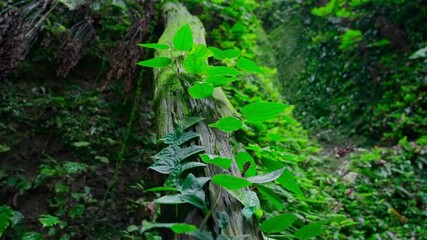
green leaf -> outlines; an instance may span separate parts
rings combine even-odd
[[[243,178],[233,176],[225,174],[217,174],[212,178],[212,182],[227,189],[234,190],[238,190],[250,185],[251,185],[251,182]]]
[[[231,116],[230,116],[219,119],[216,123],[212,124],[209,125],[209,126],[217,128],[228,133],[239,130],[242,126],[242,122],[236,118]]]
[[[191,232],[197,230],[197,228],[196,226],[183,223],[179,223],[171,226],[170,229],[175,233],[179,234]]]
[[[189,93],[192,97],[196,99],[205,98],[211,97],[214,91],[214,88],[212,84],[204,82],[196,82],[195,84],[188,89]]]
[[[234,77],[229,77],[222,75],[214,75],[206,78],[206,82],[210,83],[215,87],[221,87],[233,82],[239,80],[238,78]]]
[[[190,51],[192,47],[193,43],[193,38],[191,29],[189,25],[187,24],[186,24],[180,28],[176,33],[173,39],[173,45],[176,50],[185,51]]]
[[[230,158],[225,158],[220,156],[208,154],[202,154],[198,156],[200,156],[203,162],[213,164],[220,167],[224,169],[229,169],[232,163],[232,159]]]
[[[88,142],[82,141],[78,141],[80,142],[74,142],[72,145],[76,147],[85,147],[90,145],[90,143]]]
[[[228,67],[220,66],[216,66],[208,68],[207,73],[209,76],[218,75],[222,75],[237,76],[242,74],[237,70],[238,69]]]
[[[210,47],[208,48],[212,53],[214,58],[220,60],[224,59],[225,55],[224,57],[223,51],[215,47]]]
[[[23,233],[25,234],[23,235],[21,240],[43,240],[43,238],[41,234],[34,232],[25,232],[27,233]]]
[[[145,192],[151,192],[166,191],[179,191],[176,188],[172,187],[153,187],[155,188],[151,188],[144,191]]]
[[[280,184],[286,189],[295,193],[298,195],[303,196],[303,193],[299,187],[294,177],[290,171],[286,169],[281,176],[277,179]]]
[[[284,172],[285,168],[281,168],[281,169],[265,174],[256,176],[253,176],[246,179],[253,183],[260,184],[274,181],[279,178],[282,174]]]
[[[240,54],[240,50],[238,49],[225,49],[227,50],[223,50],[222,52],[225,58],[229,58],[230,59],[238,57]]]
[[[188,147],[187,147],[179,150],[175,152],[177,158],[181,161],[194,154],[204,151],[206,149],[202,146],[199,146],[193,145]]]
[[[182,194],[176,194],[174,195],[169,195],[163,196],[153,201],[156,203],[163,204],[182,204],[187,202],[182,198]]]
[[[286,213],[287,214],[282,214],[271,218],[263,222],[260,226],[261,230],[268,233],[280,232],[284,230],[290,226],[297,218],[294,214]]]
[[[246,58],[240,58],[237,62],[236,66],[240,69],[248,72],[257,73],[262,73],[262,71],[257,64],[253,62],[253,61]]]
[[[257,185],[257,188],[259,192],[263,195],[268,202],[272,203],[276,208],[276,209],[280,211],[284,209],[284,206],[281,200],[274,192],[274,191],[267,187],[263,185]]]
[[[180,145],[186,142],[187,141],[200,136],[199,135],[199,134],[195,132],[189,131],[191,132],[187,132],[175,131],[173,132],[168,134],[160,139],[160,141],[164,142],[165,144],[169,144]]]
[[[176,157],[167,157],[158,160],[147,169],[152,169],[160,173],[165,174],[169,174],[175,169],[179,162],[179,159]]]
[[[0,145],[0,153],[5,152],[6,152],[10,151],[10,147],[9,147],[5,145]]]
[[[76,162],[65,162],[63,166],[66,173],[69,174],[74,174],[82,172],[86,170],[87,170],[88,166],[87,164]]]
[[[178,150],[182,150],[181,149],[179,146],[173,145],[171,145],[163,149],[153,156],[151,157],[154,159],[163,159],[169,157],[173,157]]]
[[[249,153],[242,151],[243,152],[239,152],[236,157],[236,162],[238,166],[240,172],[244,172],[243,171],[244,166],[248,164],[248,161],[250,165],[248,169],[246,170],[245,175],[246,177],[250,177],[256,175],[256,166],[255,161]]]
[[[191,225],[183,223],[151,223],[149,222],[144,220],[142,224],[143,227],[141,228],[140,233],[141,234],[145,233],[144,232],[154,228],[167,228],[171,229],[174,233],[180,234],[185,233],[196,231],[197,229],[198,228],[193,225]]]
[[[10,225],[10,221],[13,215],[13,210],[8,206],[3,206],[0,206],[0,238],[2,235],[9,226]]]
[[[145,44],[137,44],[137,46],[153,49],[166,50],[170,48],[169,46],[165,44],[151,43],[147,43]]]
[[[207,61],[202,58],[198,57],[194,54],[190,54],[184,59],[183,66],[185,70],[192,74],[200,74],[198,75],[205,73],[208,66]]]
[[[158,58],[154,58],[143,61],[136,63],[138,65],[146,67],[157,68],[162,68],[168,66],[173,61],[169,58],[165,57],[156,57]]]
[[[76,206],[72,207],[69,211],[69,215],[71,218],[80,217],[82,216],[84,212],[85,206],[81,204],[77,204]]]
[[[39,220],[43,227],[51,227],[59,224],[60,223],[60,219],[58,217],[47,214],[46,214],[39,216]]]
[[[300,229],[295,233],[295,237],[299,238],[300,239],[309,239],[309,238],[317,236],[323,233],[325,230],[321,228],[324,225],[329,222],[326,220],[321,220],[323,221],[316,222],[305,226]]]
[[[288,108],[288,105],[282,103],[272,102],[256,102],[258,103],[254,103],[247,105],[242,108],[242,112],[245,116],[248,121],[251,121],[256,122],[269,120],[275,118],[283,111],[287,108]]]

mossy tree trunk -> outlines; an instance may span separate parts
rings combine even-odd
[[[174,131],[175,121],[182,119],[186,116],[199,116],[206,119],[195,126],[195,130],[200,134],[199,145],[204,146],[207,153],[233,158],[233,163],[228,173],[236,176],[240,176],[238,168],[234,160],[233,151],[229,137],[226,133],[209,127],[207,123],[212,123],[225,116],[233,115],[237,115],[237,113],[225,95],[221,88],[216,88],[212,98],[207,99],[197,100],[190,97],[187,92],[186,87],[176,74],[180,71],[179,66],[176,66],[155,70],[155,99],[157,130],[158,138]],[[219,233],[219,223],[216,217],[216,212],[226,211],[231,219],[226,229],[223,229],[223,234],[231,236],[238,236],[247,235],[247,239],[262,239],[257,222],[253,219],[248,220],[242,215],[241,211],[242,207],[240,203],[223,189],[214,184],[210,183],[208,189],[209,193],[208,198],[211,207],[214,206],[212,214],[214,221],[209,221],[208,230]],[[168,3],[163,6],[163,12],[166,24],[164,32],[158,42],[172,45],[173,36],[180,27],[188,23],[192,31],[195,44],[205,44],[205,31],[203,25],[197,17],[191,15],[183,5],[174,3]],[[217,174],[224,173],[224,170],[213,165],[209,165],[205,170],[204,174],[210,178]],[[193,214],[188,213],[186,221],[196,225],[201,223],[196,223],[189,218],[194,217],[194,211]],[[159,51],[155,55],[165,57],[170,57],[166,51]]]

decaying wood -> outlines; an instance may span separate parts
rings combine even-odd
[[[177,75],[177,67],[175,66],[155,71],[155,95],[157,132],[158,138],[174,131],[175,121],[184,118],[184,116],[200,116],[206,119],[195,126],[195,130],[200,134],[199,144],[205,147],[207,153],[233,158],[233,163],[228,173],[236,176],[240,176],[238,168],[234,160],[233,151],[229,137],[225,133],[209,127],[208,124],[216,121],[222,117],[237,114],[235,110],[223,92],[221,88],[216,88],[213,97],[209,99],[196,100],[188,97],[185,88]],[[238,236],[247,235],[247,239],[262,239],[257,222],[253,219],[247,220],[241,213],[242,206],[239,202],[224,190],[215,185],[210,182],[208,196],[211,207],[218,200],[217,204],[214,208],[212,215],[215,221],[211,222],[208,230],[219,233],[219,224],[216,218],[216,212],[224,211],[228,213],[230,218],[229,224],[223,233],[230,236]],[[172,44],[173,36],[180,27],[188,23],[192,29],[194,42],[198,44],[205,44],[205,31],[202,24],[198,18],[191,15],[183,5],[174,3],[166,3],[163,8],[163,12],[166,24],[165,30],[158,43]],[[210,177],[226,171],[215,166],[211,165],[205,168],[205,175]],[[159,51],[156,56],[170,57],[166,51]]]

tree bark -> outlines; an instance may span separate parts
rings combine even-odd
[[[197,100],[188,96],[186,88],[177,75],[178,66],[174,66],[157,70],[155,70],[155,84],[154,96],[156,111],[157,137],[161,137],[169,133],[174,131],[175,121],[182,119],[186,116],[199,116],[206,119],[195,126],[195,130],[200,134],[199,144],[205,147],[206,153],[219,155],[225,157],[233,158],[233,163],[229,170],[227,171],[213,165],[206,166],[204,174],[209,177],[221,173],[226,173],[237,176],[241,176],[234,159],[233,151],[229,137],[226,133],[210,127],[207,125],[216,121],[221,117],[233,115],[238,116],[238,114],[229,101],[221,88],[216,88],[212,97],[208,99]],[[256,219],[247,219],[241,214],[242,207],[240,203],[223,189],[209,182],[208,192],[207,196],[211,207],[213,206],[212,217],[214,221],[209,222],[209,226],[210,230],[218,234],[219,232],[219,223],[216,217],[216,212],[224,211],[228,213],[230,221],[227,227],[222,233],[229,236],[238,236],[247,235],[247,239],[262,239]],[[172,45],[173,36],[180,27],[188,23],[190,25],[195,43],[205,45],[205,31],[203,25],[197,17],[191,15],[183,5],[169,2],[163,6],[163,12],[166,24],[164,33],[159,40],[159,43]],[[159,51],[155,54],[159,57],[170,57],[166,51]],[[187,218],[187,221],[192,221]]]

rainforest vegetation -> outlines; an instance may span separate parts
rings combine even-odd
[[[427,2],[423,0],[42,0],[2,0],[0,4],[0,239],[12,240],[71,239],[190,239],[211,240],[306,239],[427,240]]]

